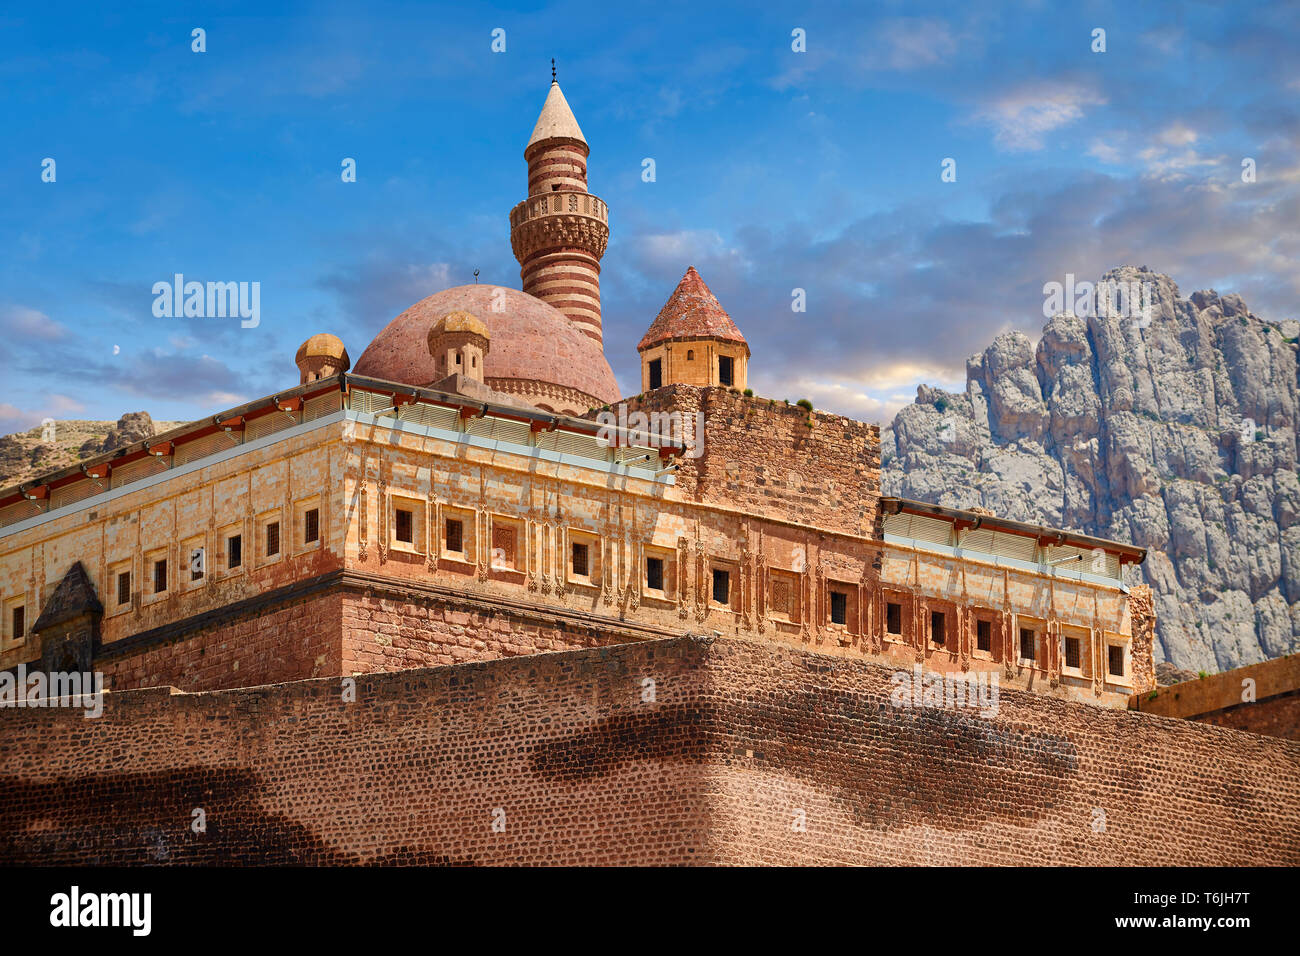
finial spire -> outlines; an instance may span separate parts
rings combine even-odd
[[[555,59],[551,57],[552,75],[552,83],[557,84],[556,73]]]

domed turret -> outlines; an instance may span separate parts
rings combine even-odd
[[[350,359],[342,340],[333,334],[321,333],[312,336],[303,343],[297,351],[295,360],[300,373],[300,384],[304,384],[344,372],[350,368]]]
[[[484,382],[486,356],[490,348],[490,333],[487,326],[473,313],[463,310],[453,310],[442,317],[430,328],[427,338],[428,351],[436,366],[436,372],[431,384],[453,374],[459,374],[479,382]]]
[[[637,346],[642,359],[642,386],[645,391],[676,383],[700,386],[724,386],[744,390],[747,382],[747,366],[750,350],[743,335],[692,265],[688,270]]]

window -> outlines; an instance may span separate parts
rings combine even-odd
[[[167,560],[164,558],[155,561],[153,565],[154,587],[154,593],[164,593],[167,589]]]
[[[227,565],[228,569],[234,569],[240,567],[242,563],[242,535],[237,534],[230,536],[227,540]]]
[[[901,604],[890,602],[886,604],[886,630],[888,634],[901,635],[902,631],[901,616],[902,618],[902,608]]]
[[[463,552],[463,528],[461,520],[449,518],[445,520],[445,549],[450,552]]]
[[[946,620],[944,612],[936,611],[931,611],[931,640],[935,643],[941,645],[945,643],[946,636],[946,632],[945,628]]]
[[[646,557],[646,587],[649,589],[662,591],[664,587],[664,562],[662,558],[654,557]]]
[[[586,577],[589,573],[589,565],[588,560],[589,552],[588,545],[584,543],[572,543],[571,548],[572,572],[575,576]]]
[[[203,580],[205,572],[205,548],[191,548],[189,555],[190,581],[194,581]]]
[[[403,509],[397,509],[395,513],[395,535],[398,542],[409,544],[413,544],[413,512]]]
[[[985,652],[991,652],[991,626],[992,622],[988,620],[977,620],[976,625],[976,644],[977,650]]]
[[[117,578],[117,602],[119,606],[124,606],[129,604],[131,600],[131,571],[123,571],[118,573]]]
[[[12,609],[12,621],[11,640],[16,641],[22,640],[25,636],[26,631],[25,626],[25,606],[17,606]]]
[[[712,571],[712,597],[714,602],[725,605],[729,603],[729,571],[715,568]]]
[[[1065,666],[1074,669],[1079,669],[1081,665],[1081,640],[1077,637],[1066,636],[1064,639],[1064,646]]]
[[[1021,628],[1019,632],[1020,654],[1021,659],[1032,663],[1035,659],[1035,633],[1033,629],[1027,628]]]
[[[308,510],[304,514],[304,543],[313,543],[319,541],[319,509],[313,508]]]
[[[1124,660],[1124,647],[1121,645],[1112,644],[1108,646],[1108,671],[1110,675],[1120,677],[1124,676],[1125,671]]]
[[[660,359],[655,359],[650,361],[649,366],[649,389],[659,389],[662,385],[662,363]]]
[[[839,625],[843,625],[847,624],[847,614],[848,596],[845,592],[837,591],[830,592],[831,604],[831,623]]]
[[[265,536],[266,540],[265,553],[267,557],[278,555],[280,551],[280,527],[278,521],[267,522],[265,529]]]
[[[688,350],[687,355],[687,361],[694,361],[694,354],[693,350]]]
[[[727,386],[733,385],[733,359],[722,355],[719,359],[719,380],[722,385]]]

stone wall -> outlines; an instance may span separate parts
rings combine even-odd
[[[880,485],[879,427],[777,401],[753,397],[722,387],[699,388],[683,385],[670,385],[627,401],[631,411],[703,413],[705,421],[705,446],[701,457],[682,460],[678,473],[678,487],[697,501],[723,504],[743,512],[863,536],[875,536]]]
[[[889,667],[730,639],[676,638],[355,678],[355,701],[339,677],[198,695],[156,690],[110,694],[97,721],[70,710],[0,710],[0,861],[7,863],[336,863],[593,864],[736,863],[1219,865],[1300,864],[1300,744],[1205,725],[1003,690],[997,713],[895,706]],[[206,832],[191,829],[197,808],[203,810]]]

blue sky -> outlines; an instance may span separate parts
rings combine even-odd
[[[606,352],[625,392],[640,390],[635,344],[688,266],[695,265],[751,342],[754,390],[883,423],[925,383],[960,388],[966,359],[1004,329],[1041,330],[1044,283],[1133,263],[1171,274],[1185,295],[1203,287],[1236,292],[1264,319],[1300,318],[1300,4],[1196,4],[396,4],[370,4],[22,5],[0,16],[0,335],[6,354],[0,433],[33,426],[43,417],[111,419],[140,408],[163,420],[191,419],[295,383],[294,348],[318,330],[340,334],[355,359],[378,330],[408,305],[446,286],[479,281],[519,287],[506,216],[527,189],[522,151],[548,88],[550,57],[591,147],[589,185],[611,208],[611,240],[601,273]],[[152,286],[178,272],[191,279],[261,283],[261,321],[154,317]],[[357,160],[357,183],[341,182],[342,158]],[[790,311],[792,289],[806,289],[807,312]],[[1242,158],[1256,160],[1256,182],[1241,182]],[[206,53],[191,52],[193,28],[206,30]],[[956,159],[957,181],[940,181],[943,159]],[[493,29],[506,30],[506,52],[491,51]],[[1106,53],[1091,51],[1096,27],[1106,29]],[[656,182],[641,181],[645,157],[656,160]],[[55,159],[56,182],[41,181],[44,158]],[[794,29],[806,31],[806,53],[791,50]]]

